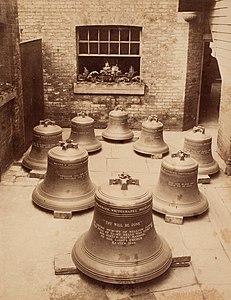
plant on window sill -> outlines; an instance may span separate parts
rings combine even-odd
[[[144,84],[140,77],[140,76],[135,75],[136,73],[132,65],[127,72],[123,74],[117,65],[111,66],[107,62],[103,68],[99,72],[95,71],[89,72],[87,68],[84,68],[84,72],[78,76],[77,84],[74,85],[74,93],[86,93],[105,94],[109,93],[118,94],[137,94],[144,95]]]

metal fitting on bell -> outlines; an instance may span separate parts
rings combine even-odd
[[[191,158],[189,154],[179,150],[178,152],[166,157],[162,160],[158,183],[157,184],[153,191],[153,210],[161,213],[167,215],[185,217],[195,216],[204,213],[208,208],[208,202],[205,196],[199,191],[197,182],[198,170],[198,164],[195,160]]]
[[[71,121],[71,129],[70,138],[80,146],[84,148],[90,153],[100,150],[102,147],[101,143],[96,139],[94,129],[94,119],[90,117],[84,112],[80,112]]]
[[[195,159],[198,163],[199,167],[198,169],[198,173],[202,175],[209,175],[217,173],[219,170],[219,166],[217,162],[213,159],[211,145],[212,147],[212,137],[206,134],[205,132],[205,128],[202,126],[195,126],[192,131],[188,133],[185,137],[184,144],[184,148],[183,146],[184,151],[190,153],[190,156]]]
[[[152,207],[152,193],[141,186],[138,179],[133,179],[129,174],[121,173],[115,178],[110,179],[108,183],[101,185],[96,192],[94,214],[93,220],[90,229],[77,240],[72,251],[72,258],[74,263],[79,270],[88,276],[100,281],[119,284],[130,284],[147,281],[157,277],[164,273],[170,267],[172,260],[172,256],[170,248],[166,241],[156,233],[153,222]]]
[[[39,206],[48,210],[55,211],[71,211],[71,212],[83,210],[94,206],[95,186],[90,179],[88,168],[88,154],[86,150],[80,147],[70,139],[65,141],[61,141],[59,145],[49,150],[48,155],[48,167],[43,181],[37,185],[33,192],[32,197],[33,202]]]
[[[47,159],[48,151],[52,148],[58,145],[60,140],[62,140],[62,129],[59,125],[55,125],[55,121],[51,121],[49,118],[44,120],[40,120],[40,124],[33,128],[33,137],[32,146],[30,152],[26,153],[23,159],[22,164],[24,167],[30,170],[47,170]]]
[[[140,153],[145,154],[155,155],[156,154],[164,154],[169,152],[169,148],[167,144],[164,142],[163,137],[163,124],[159,121],[157,116],[155,115],[150,115],[147,120],[142,123],[141,133],[140,137],[133,145],[134,150]]]
[[[134,135],[128,125],[128,114],[124,109],[122,106],[116,106],[114,110],[110,111],[109,116],[109,122],[107,127],[102,133],[103,138],[111,140],[121,141],[126,140],[130,140],[132,139]]]

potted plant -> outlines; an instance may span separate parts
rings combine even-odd
[[[123,74],[117,65],[110,66],[108,62],[106,62],[104,67],[99,71],[93,71],[89,72],[85,66],[83,73],[78,76],[78,81],[74,85],[74,93],[81,94],[120,94],[143,95],[144,93],[144,84],[139,75],[138,77],[132,65],[127,72]]]

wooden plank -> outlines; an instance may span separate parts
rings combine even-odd
[[[46,172],[47,171],[37,170],[31,170],[29,173],[29,177],[31,178],[35,178],[44,179]]]
[[[197,182],[200,183],[205,184],[209,184],[211,180],[211,178],[207,175],[203,175],[199,174],[198,177],[198,178]]]
[[[79,274],[79,271],[73,262],[71,257],[71,253],[68,253],[64,254],[56,255],[54,258],[54,263],[55,275],[66,275]],[[177,267],[186,267],[190,266],[191,260],[191,256],[178,256],[172,258],[172,262],[170,267],[176,268]]]
[[[223,25],[225,24],[211,24],[211,30],[213,34],[213,32],[215,33],[219,33],[219,32],[223,33],[227,33],[230,34],[231,32],[231,25],[227,24]]]
[[[219,32],[212,32],[213,34],[213,40],[216,41],[220,41],[227,42],[231,43],[231,32],[227,33],[229,32],[225,33]],[[230,29],[231,31],[231,28]]]
[[[54,218],[59,219],[71,219],[72,217],[72,211],[54,211]]]
[[[54,259],[54,264],[55,274],[58,275],[65,275],[78,274],[79,272],[79,271],[74,264],[71,257],[71,253],[67,253],[67,254],[56,255]]]
[[[180,225],[184,224],[183,223],[183,216],[177,216],[167,215],[166,213],[165,218],[165,222],[168,223]]]

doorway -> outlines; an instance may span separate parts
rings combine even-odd
[[[44,105],[43,82],[42,55],[42,43],[41,39],[37,39],[39,40],[34,40],[20,43],[21,67],[22,76],[23,96],[24,125],[25,137],[25,149],[26,151],[31,144],[33,136],[33,128],[38,125],[40,120],[44,118]]]
[[[204,42],[204,55],[202,75],[201,90],[200,102],[199,117],[199,124],[205,123],[209,126],[210,125],[217,125],[219,116],[219,112],[221,92],[221,77],[217,60],[213,55],[212,50],[209,42]]]

